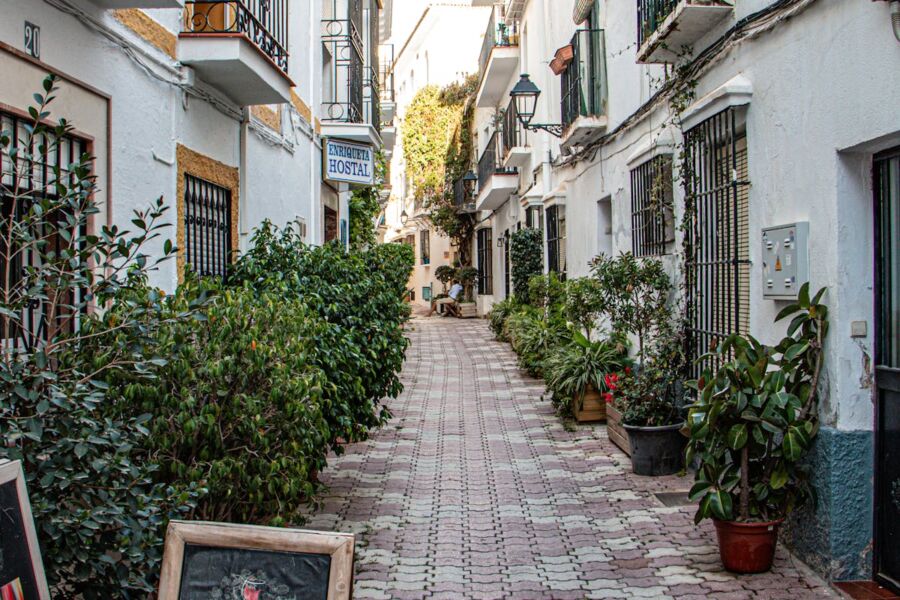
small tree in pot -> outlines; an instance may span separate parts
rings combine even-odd
[[[672,324],[673,318],[668,303],[671,284],[661,262],[653,259],[638,259],[628,252],[615,257],[599,256],[594,260],[592,271],[599,284],[600,302],[616,331],[634,336],[637,340],[638,369],[630,376],[618,375],[608,398],[621,413],[631,450],[633,472],[642,475],[661,475],[674,473],[681,469],[685,439],[678,433],[683,423],[675,402],[675,393],[682,366],[679,338]]]
[[[447,285],[456,276],[456,269],[448,265],[442,265],[436,268],[435,275],[436,279],[442,283],[443,289],[443,294],[447,294]]]
[[[763,572],[771,567],[779,525],[792,510],[809,497],[811,491],[801,462],[818,430],[817,391],[823,360],[823,347],[828,328],[827,307],[820,303],[824,288],[811,299],[807,283],[800,290],[798,302],[783,309],[776,320],[793,317],[783,340],[776,346],[767,346],[750,337],[731,336],[703,359],[719,367],[706,369],[700,379],[690,384],[698,390],[698,398],[688,411],[691,438],[688,448],[688,460],[698,456],[701,465],[689,497],[700,502],[695,521],[710,517],[715,520],[723,563],[728,570],[744,573]]]

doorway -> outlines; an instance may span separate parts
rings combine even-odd
[[[873,174],[873,186],[875,195],[876,285],[876,393],[875,520],[875,576],[879,582],[900,592],[900,147],[875,156]]]

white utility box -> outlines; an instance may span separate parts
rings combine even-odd
[[[762,229],[763,277],[763,298],[773,300],[796,300],[801,285],[809,281],[809,269],[808,246],[809,227],[808,222],[798,222],[790,224]]]

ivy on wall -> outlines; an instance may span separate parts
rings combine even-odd
[[[379,152],[375,158],[375,184],[353,191],[349,203],[349,243],[351,248],[355,250],[363,250],[375,245],[377,240],[376,231],[376,220],[381,210],[380,193],[383,186],[386,174],[386,161],[383,154]]]

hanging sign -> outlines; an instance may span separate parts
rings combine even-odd
[[[328,181],[370,185],[374,185],[374,153],[371,146],[330,138],[325,141],[323,161],[324,176]]]
[[[246,600],[280,599],[347,600],[351,597],[353,581],[354,536],[349,534],[231,524],[171,521],[167,531],[158,600],[207,600],[211,598]]]
[[[8,461],[0,460],[0,598],[12,600],[49,600],[50,596],[45,577],[33,520],[26,489],[22,467],[19,461]]]

